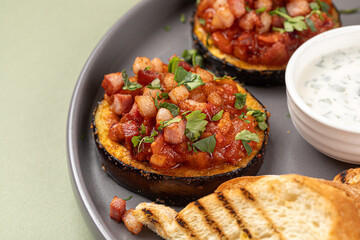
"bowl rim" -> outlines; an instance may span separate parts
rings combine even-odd
[[[314,120],[321,124],[331,128],[350,133],[360,134],[360,127],[332,121],[331,120],[316,113],[308,106],[305,103],[298,93],[293,80],[292,75],[297,63],[297,61],[302,54],[311,46],[319,44],[324,41],[331,38],[338,37],[342,37],[344,34],[347,35],[351,34],[355,31],[360,33],[360,25],[353,25],[351,26],[341,27],[334,29],[321,33],[310,39],[301,45],[294,53],[291,57],[286,68],[285,75],[285,83],[287,92],[289,97],[290,96],[295,104],[307,115]],[[330,49],[329,52],[333,51],[335,49]],[[350,47],[348,46],[343,48]]]

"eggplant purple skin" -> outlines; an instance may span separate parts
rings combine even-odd
[[[222,183],[233,178],[243,176],[252,176],[257,174],[263,162],[269,135],[269,128],[265,131],[263,144],[257,155],[248,163],[246,167],[237,169],[233,171],[210,176],[188,177],[180,177],[164,175],[153,172],[147,171],[128,165],[111,155],[103,146],[100,142],[98,137],[94,119],[93,118],[92,126],[94,139],[97,147],[97,151],[99,159],[104,166],[108,175],[120,185],[125,188],[131,191],[141,195],[155,202],[175,206],[183,206],[213,192]],[[267,119],[267,124],[269,124]],[[96,111],[95,109],[94,116]]]
[[[198,52],[204,59],[204,63],[206,67],[212,71],[216,76],[223,76],[225,75],[233,77],[239,82],[249,85],[260,86],[268,86],[285,85],[285,70],[267,70],[261,71],[253,69],[242,69],[228,62],[224,59],[219,58],[210,53],[204,44],[200,41],[192,29],[192,35],[194,47]]]

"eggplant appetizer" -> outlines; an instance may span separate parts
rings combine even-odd
[[[98,105],[94,113],[93,130],[100,158],[108,174],[121,185],[154,201],[174,205],[182,205],[214,191],[221,183],[234,177],[245,175],[255,175],[262,164],[269,132],[268,123],[268,114],[263,106],[244,88],[226,76],[220,78],[197,66],[193,66],[174,55],[167,66],[158,57],[151,60],[145,57],[137,57],[133,65],[134,76],[129,77],[125,71],[105,75],[102,85],[105,91],[104,98]]]
[[[192,24],[193,24],[192,34],[195,47],[205,60],[206,66],[219,75],[230,75],[247,84],[256,85],[277,85],[284,84],[285,68],[290,57],[299,46],[307,40],[320,33],[340,26],[339,15],[331,0],[202,0],[198,3]]]

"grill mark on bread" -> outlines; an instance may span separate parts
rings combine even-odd
[[[149,209],[143,208],[141,209],[147,218],[148,219],[153,223],[155,223],[153,224],[160,223],[155,219],[153,217],[154,215]]]
[[[176,219],[175,219],[178,225],[185,230],[185,233],[189,235],[191,238],[198,239],[198,238],[192,228],[188,225],[186,221],[179,216],[177,216]]]
[[[249,230],[245,225],[245,224],[239,215],[237,215],[237,214],[233,207],[223,194],[222,192],[217,192],[217,199],[221,202],[223,207],[228,210],[228,211],[231,215],[236,221],[240,228],[245,232],[249,239],[252,239],[252,236]]]
[[[347,174],[347,170],[345,170],[341,172],[340,175],[340,180],[342,183],[346,183]]]
[[[222,239],[228,239],[227,235],[226,237],[225,235],[218,223],[213,219],[211,217],[207,211],[201,204],[197,199],[194,203],[194,205],[198,207],[198,208],[201,212],[205,219],[206,224],[210,227],[208,228],[211,229],[215,230],[218,234],[221,240]]]
[[[247,190],[244,188],[240,188],[240,189],[245,197],[247,199],[253,201],[255,201],[255,197]]]
[[[250,193],[247,189],[242,187],[240,189],[245,198],[246,199],[250,201],[248,202],[251,202],[257,210],[263,217],[268,223],[269,226],[272,230],[273,228],[274,233],[278,235],[280,240],[285,240],[285,239],[279,231],[271,219],[267,215],[263,210],[259,204],[256,200],[255,196]]]

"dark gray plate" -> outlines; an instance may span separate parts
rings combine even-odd
[[[73,189],[84,217],[95,237],[109,239],[157,239],[156,235],[146,228],[136,237],[126,230],[123,224],[118,224],[109,218],[109,205],[114,195],[125,198],[132,195],[133,199],[128,202],[128,207],[135,207],[139,202],[150,201],[145,198],[129,191],[116,184],[102,169],[96,154],[95,145],[90,128],[93,110],[97,102],[102,98],[103,92],[100,86],[103,76],[108,73],[120,71],[125,68],[129,74],[134,60],[138,56],[145,56],[150,58],[159,57],[165,62],[174,53],[181,55],[182,51],[192,47],[189,22],[195,2],[190,0],[149,0],[141,2],[118,21],[108,32],[97,46],[89,58],[82,71],[74,91],[69,111],[67,134],[67,143],[69,163],[69,168]],[[264,164],[258,174],[275,174],[296,173],[308,176],[332,179],[339,171],[355,166],[337,161],[326,156],[317,151],[302,138],[296,131],[288,115],[285,90],[285,86],[267,88],[247,87],[260,101],[266,105],[271,114],[270,123],[271,128],[270,137]],[[360,24],[360,13],[350,15],[343,15],[342,20],[344,25]],[[358,0],[337,0],[338,9],[358,7]],[[180,16],[184,12],[188,18],[186,24],[180,23]],[[165,31],[163,26],[170,26],[170,31]]]

